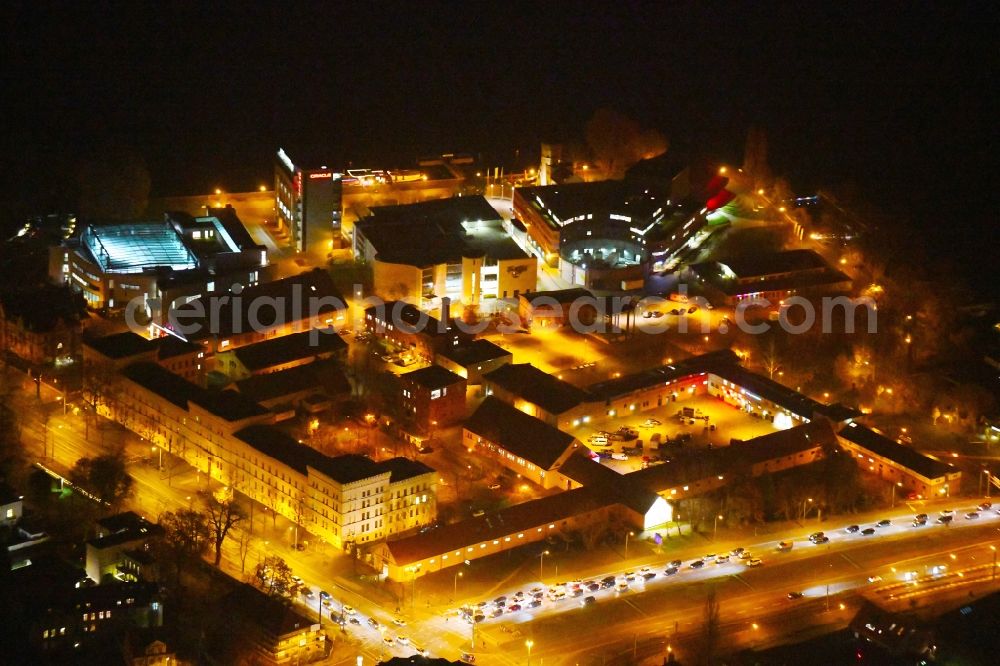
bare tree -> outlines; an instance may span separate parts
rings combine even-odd
[[[717,663],[717,655],[719,648],[720,627],[719,606],[715,587],[710,587],[706,597],[703,614],[702,641],[698,663],[707,666],[711,666]]]
[[[214,551],[214,563],[216,567],[220,566],[222,554],[222,546],[231,529],[243,520],[246,516],[244,511],[235,501],[233,491],[228,487],[214,493],[202,492],[203,501],[208,512],[207,521],[213,539]]]
[[[292,573],[288,564],[279,556],[273,555],[266,557],[263,562],[257,565],[254,575],[254,583],[257,587],[271,596],[282,597],[290,593],[294,583],[291,577]]]
[[[666,152],[668,145],[666,138],[657,130],[645,130],[634,120],[624,115],[609,109],[598,109],[588,122],[586,128],[586,139],[597,164],[609,179],[622,178],[628,168],[641,160],[655,157]]]
[[[158,546],[158,561],[163,564],[172,563],[175,585],[180,588],[182,572],[203,556],[209,549],[210,529],[205,515],[199,511],[188,509],[181,509],[175,512],[168,512],[161,516],[159,523],[165,532]]]
[[[251,540],[251,534],[249,530],[241,528],[236,531],[235,536],[237,542],[241,565],[241,573],[245,573],[246,561],[249,551],[249,547]]]

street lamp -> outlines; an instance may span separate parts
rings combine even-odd
[[[713,531],[713,539],[714,541],[717,537],[717,529],[718,521],[723,519],[725,518],[721,515],[717,514],[715,517]]]
[[[811,503],[813,502],[813,498],[807,498],[803,503],[801,515],[803,520],[804,519],[807,511],[806,510],[807,503]]]
[[[550,553],[547,549],[539,554],[540,559],[539,580],[542,581],[543,579],[543,569],[544,557]]]
[[[630,531],[626,533],[625,542],[625,557],[627,560],[628,556],[628,550],[629,538],[633,536],[634,536],[634,532]]]
[[[463,576],[463,572],[459,571],[454,577],[454,585],[453,598],[457,600],[457,584],[458,578],[462,577]]]
[[[532,639],[527,639],[525,643],[527,650],[527,665],[530,666],[531,660],[531,652],[534,642]]]
[[[892,488],[892,494],[891,507],[894,508],[895,504],[896,489],[897,487],[901,488],[903,484],[900,482],[896,482]]]
[[[162,471],[162,449],[156,446],[151,446],[151,452],[158,453],[158,471]]]

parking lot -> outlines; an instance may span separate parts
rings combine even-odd
[[[594,419],[586,430],[582,428],[577,437],[596,451],[622,452],[623,448],[636,447],[638,441],[642,443],[643,453],[629,457],[627,461],[607,460],[608,465],[621,472],[637,470],[642,464],[642,457],[655,448],[654,439],[657,434],[660,441],[674,440],[685,434],[690,438],[683,446],[687,449],[728,446],[733,439],[747,440],[774,432],[775,428],[771,422],[751,416],[720,400],[709,396],[697,396],[689,399],[670,403],[659,408]],[[613,433],[626,426],[639,434],[637,438],[625,441],[609,440],[610,446],[593,446],[587,439],[601,431]],[[693,417],[678,418],[677,414],[686,408],[693,410]],[[647,421],[651,419],[659,421],[659,426]]]

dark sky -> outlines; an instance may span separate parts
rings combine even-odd
[[[277,145],[304,146],[328,162],[361,166],[409,164],[418,153],[462,150],[507,157],[516,148],[535,150],[543,137],[580,137],[585,120],[600,106],[610,106],[662,131],[676,143],[690,143],[726,158],[739,158],[748,125],[758,123],[768,131],[772,165],[802,190],[853,182],[875,203],[933,233],[936,219],[949,228],[982,226],[986,235],[998,225],[989,198],[996,182],[992,146],[995,150],[996,26],[982,6],[928,8],[914,3],[837,3],[838,7],[795,9],[784,3],[612,4],[597,10],[588,3],[494,3],[480,11],[478,3],[269,3],[229,9],[224,3],[134,5],[121,2],[103,10],[13,4],[4,6],[5,170],[25,176],[110,141],[131,145],[147,160],[156,194],[250,188],[267,181]]]

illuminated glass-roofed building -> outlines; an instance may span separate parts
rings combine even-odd
[[[133,273],[160,267],[167,267],[177,271],[197,268],[197,260],[175,229],[162,223],[150,222],[100,226],[88,225],[82,233],[82,243],[105,273]]]
[[[231,207],[209,209],[208,215],[195,217],[184,213],[168,213],[163,220],[82,224],[77,226],[78,232],[50,250],[49,275],[54,282],[68,284],[82,293],[89,306],[95,309],[121,309],[137,298],[148,311],[156,323],[162,323],[168,305],[179,300],[186,302],[209,292],[227,291],[235,284],[250,286],[269,281],[269,265],[266,248],[253,240]],[[157,314],[156,301],[162,304]]]

